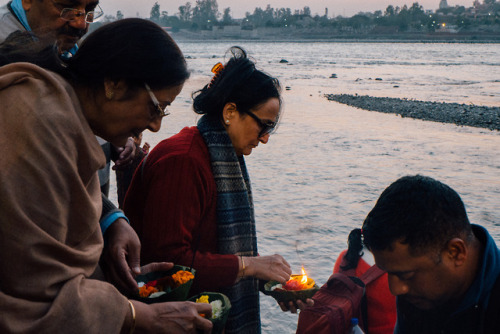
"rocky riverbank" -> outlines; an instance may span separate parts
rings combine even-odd
[[[452,123],[457,125],[477,127],[500,131],[500,108],[452,103],[430,102],[404,99],[343,94],[325,94],[327,99],[366,110],[397,114],[404,117],[447,123]]]

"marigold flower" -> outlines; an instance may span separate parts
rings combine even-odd
[[[144,298],[148,297],[153,293],[158,292],[159,290],[153,286],[152,286],[145,285],[140,288],[139,289],[139,295]]]
[[[181,285],[189,281],[194,278],[194,275],[190,272],[181,270],[171,276],[177,286]]]

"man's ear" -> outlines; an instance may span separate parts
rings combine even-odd
[[[222,114],[224,122],[231,121],[238,111],[237,112],[236,104],[232,102],[227,102],[229,103],[226,103],[223,109],[223,113]]]
[[[39,1],[37,0],[22,0],[22,6],[25,11],[29,11],[31,8],[33,1]]]
[[[447,244],[443,254],[449,258],[449,259],[455,263],[455,266],[460,266],[464,265],[468,255],[468,249],[466,244],[463,239],[459,238],[452,238]]]

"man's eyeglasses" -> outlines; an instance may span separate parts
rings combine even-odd
[[[150,88],[148,84],[144,83],[145,88],[149,94],[150,97],[153,104],[154,105],[159,117],[161,117],[159,118],[167,116],[171,113],[167,111],[167,107],[162,108],[158,100]]]
[[[276,127],[278,122],[274,122],[270,121],[265,122],[253,113],[254,112],[248,111],[243,111],[247,114],[253,118],[257,123],[260,126],[261,130],[258,137],[260,138],[266,135],[266,134],[270,134]]]
[[[97,4],[93,11],[84,11],[72,8],[62,8],[60,15],[61,18],[66,21],[74,21],[78,20],[83,17],[86,23],[92,23],[102,16],[103,12],[100,6]],[[53,1],[55,5],[62,7],[63,5]]]

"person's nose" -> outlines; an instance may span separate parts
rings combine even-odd
[[[74,20],[69,22],[69,23],[73,28],[82,30],[87,29],[89,23],[87,23],[85,19],[85,15],[80,15],[82,16],[77,16]]]
[[[259,136],[259,141],[263,144],[267,144],[268,140],[269,142],[270,135],[271,134],[267,133],[266,134],[260,137]]]
[[[395,275],[390,275],[389,273],[388,278],[389,288],[391,292],[394,296],[404,295],[408,293],[409,289],[408,285],[403,281]]]
[[[156,117],[149,123],[148,128],[151,132],[157,132],[160,130],[161,126],[161,124],[163,117]]]

